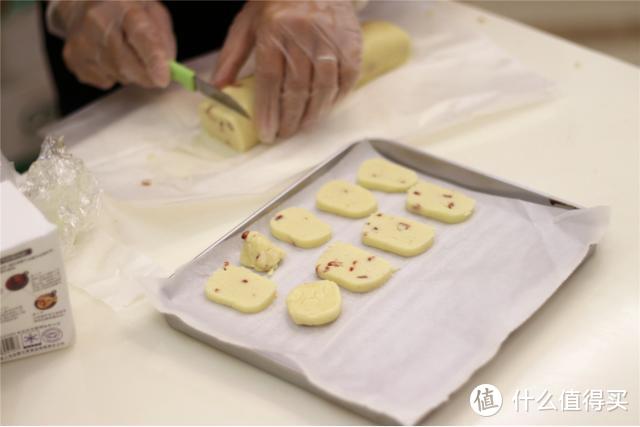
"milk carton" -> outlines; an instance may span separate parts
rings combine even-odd
[[[0,182],[0,287],[1,312],[0,337],[1,362],[3,362],[62,348],[70,344],[74,336],[74,328],[67,287],[62,256],[56,227],[47,221],[43,215],[10,181]]]

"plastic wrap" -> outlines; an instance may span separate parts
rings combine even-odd
[[[68,153],[61,137],[53,137],[49,136],[44,141],[38,158],[31,166],[19,184],[20,189],[43,213],[48,220],[57,226],[60,234],[61,244],[65,255],[70,255],[77,237],[80,233],[92,227],[99,212],[102,192],[97,181],[85,166],[82,160]]]

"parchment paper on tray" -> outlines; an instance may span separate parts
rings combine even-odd
[[[258,146],[246,153],[238,153],[205,135],[200,128],[197,109],[202,96],[173,88],[156,94],[128,88],[99,101],[47,131],[65,136],[73,154],[82,158],[108,194],[116,199],[140,202],[168,203],[207,198],[261,193],[314,166],[321,159],[356,140],[371,136],[398,139],[418,133],[422,135],[499,111],[548,98],[554,85],[525,67],[476,30],[477,21],[461,18],[460,6],[446,2],[394,1],[371,1],[360,16],[362,20],[387,20],[405,29],[412,38],[412,55],[408,63],[355,91],[327,117],[312,128],[274,146]],[[213,68],[215,56],[209,55],[189,64],[204,75]],[[143,187],[142,181],[152,183]]]
[[[278,298],[269,308],[258,314],[246,315],[208,301],[203,294],[206,278],[225,261],[238,263],[242,239],[237,234],[210,248],[150,293],[159,311],[177,316],[181,321],[205,335],[240,347],[298,371],[314,385],[335,398],[404,424],[413,424],[442,402],[495,354],[506,337],[546,301],[587,255],[590,245],[599,241],[607,221],[607,208],[570,210],[472,191],[419,173],[420,178],[461,190],[477,200],[476,211],[467,222],[450,225],[419,218],[437,227],[435,243],[426,253],[413,258],[404,258],[368,248],[400,268],[390,281],[371,293],[356,294],[343,290],[343,313],[335,322],[327,326],[314,328],[296,326],[287,316],[285,297],[294,286],[315,278],[314,268],[319,255],[327,246],[305,250],[280,242],[288,256],[272,278],[278,284]],[[339,178],[354,182],[358,166],[364,159],[379,156],[369,143],[361,143],[319,178],[278,207],[300,206],[311,210],[333,227],[334,239],[361,246],[359,233],[366,219],[352,220],[317,211],[314,206],[315,191],[327,180]],[[389,194],[375,192],[381,212],[417,218],[404,210],[405,193]],[[265,215],[249,227],[270,236],[268,222],[271,215]]]

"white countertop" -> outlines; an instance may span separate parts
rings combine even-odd
[[[427,137],[413,136],[411,142],[432,152],[584,206],[607,205],[612,207],[611,225],[596,252],[529,321],[509,337],[496,357],[478,372],[444,404],[424,420],[427,424],[639,424],[638,250],[640,71],[636,67],[466,6],[457,5],[456,12],[534,70],[558,83],[563,95],[557,100],[500,114]],[[103,303],[72,287],[71,294],[78,341],[70,348],[2,365],[1,422],[7,424],[360,424],[369,421],[171,329],[160,315],[145,300],[116,313]],[[163,266],[172,269],[187,261],[275,194],[266,194],[221,205],[215,201],[157,209],[117,206],[131,243]],[[560,397],[563,390],[587,391],[591,389],[627,390],[628,411],[576,412],[561,411]],[[469,408],[469,392],[481,383],[494,383],[503,393],[504,404],[497,416],[482,418]],[[534,401],[528,413],[516,411],[512,398],[518,389],[539,397],[546,388],[552,395],[558,411],[538,411]]]

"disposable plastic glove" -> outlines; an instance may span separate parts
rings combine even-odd
[[[277,137],[284,138],[291,136],[302,126],[316,121],[353,87],[358,77],[361,59],[362,44],[360,27],[353,4],[349,1],[251,1],[245,5],[232,24],[219,57],[213,79],[215,86],[222,87],[234,82],[241,67],[255,47],[255,76],[256,82],[255,119],[261,142],[272,143]]]
[[[66,40],[63,51],[63,57],[67,66],[81,82],[107,90],[117,82],[124,84],[135,84],[145,87],[166,87],[170,82],[169,61],[175,58],[176,48],[170,15],[164,6],[155,1],[55,1],[52,19]]]

